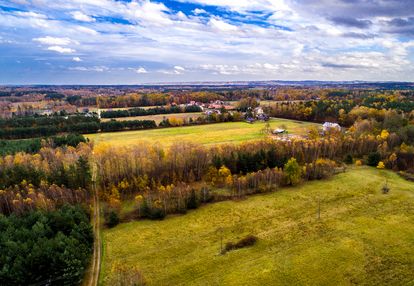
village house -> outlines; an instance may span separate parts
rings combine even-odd
[[[208,105],[208,109],[220,109],[224,108],[226,110],[231,110],[235,109],[235,107],[231,105],[225,103],[224,101],[216,100]]]
[[[323,128],[323,132],[326,132],[330,130],[334,130],[341,131],[341,126],[339,124],[330,122],[325,122],[322,127]]]
[[[273,130],[272,133],[276,135],[287,133],[287,130],[285,130],[287,129],[277,128]]]
[[[204,110],[205,105],[203,103],[194,101],[191,101],[185,105],[185,106],[189,107],[187,106],[198,106],[203,112]]]

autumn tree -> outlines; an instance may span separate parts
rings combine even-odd
[[[284,166],[283,170],[285,175],[286,181],[287,179],[287,184],[291,185],[295,185],[299,183],[300,181],[302,171],[300,166],[295,158],[291,158]]]

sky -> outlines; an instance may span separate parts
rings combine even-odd
[[[259,80],[329,80],[414,81],[414,0],[196,0],[16,0],[8,1],[0,0],[0,84],[132,84],[172,82]]]

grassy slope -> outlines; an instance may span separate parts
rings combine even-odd
[[[348,285],[352,284],[379,285],[414,285],[414,184],[403,180],[394,173],[363,167],[335,176],[332,180],[310,182],[303,185],[269,194],[254,196],[240,202],[229,201],[208,205],[182,216],[170,217],[161,222],[147,221],[126,223],[104,232],[105,252],[102,277],[110,274],[111,264],[115,261],[137,266],[142,270],[150,285]],[[217,230],[221,226],[224,230],[224,241],[235,241],[248,234],[259,236],[259,241],[254,247],[233,251],[225,255],[218,255],[220,240]],[[380,189],[386,177],[389,181],[391,194],[382,195]],[[316,220],[318,195],[321,200],[321,221]]]
[[[151,142],[155,142],[167,145],[177,141],[177,140],[188,141],[203,144],[236,143],[263,138],[264,134],[261,131],[265,124],[261,122],[251,124],[244,122],[231,122],[227,123],[223,123],[204,125],[171,128],[136,131],[132,131],[105,133],[85,135],[90,139],[97,143],[128,144],[136,143],[143,140],[147,140]],[[316,124],[312,123],[288,120],[284,119],[272,119],[270,122],[271,127],[275,128],[285,124],[290,134],[305,134],[307,129],[311,126]]]

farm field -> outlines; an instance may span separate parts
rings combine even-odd
[[[162,107],[162,105],[160,106],[149,106],[131,107],[123,107],[105,108],[99,108],[101,112],[107,111],[111,111],[126,110],[137,108],[145,109],[149,109],[158,107]],[[97,112],[98,110],[99,109],[95,106],[86,106],[88,107],[83,107],[88,109],[92,112]]]
[[[98,144],[100,143],[119,144],[123,145],[132,144],[145,140],[152,142],[160,143],[166,146],[178,141],[190,141],[195,143],[204,144],[237,143],[264,138],[264,134],[262,130],[266,124],[262,122],[255,122],[253,125],[245,122],[229,122],[227,123],[222,123],[203,125],[170,128],[146,130],[118,132],[113,132],[84,135],[88,138]],[[282,126],[286,127],[289,134],[305,135],[309,127],[314,126],[319,126],[318,124],[284,119],[272,119],[269,121],[271,128],[276,128]]]
[[[191,118],[195,119],[199,117],[203,117],[205,115],[201,112],[195,112],[193,113],[182,113],[166,114],[150,115],[142,116],[126,117],[114,118],[115,120],[120,121],[142,120],[153,120],[158,124],[165,118],[172,118],[187,119]],[[112,120],[109,118],[102,118],[101,120],[104,122]]]
[[[111,267],[116,263],[140,269],[149,285],[348,285],[352,284],[375,285],[412,285],[414,277],[414,183],[403,180],[395,173],[368,167],[356,167],[329,180],[308,182],[300,186],[283,189],[273,193],[252,196],[242,201],[227,201],[204,206],[185,215],[168,217],[163,221],[139,221],[121,224],[112,229],[103,230],[104,252],[101,276],[101,281],[103,285],[111,273]],[[251,233],[259,238],[256,245],[219,255],[221,232],[223,237],[223,242],[236,241]],[[387,178],[391,192],[386,195],[382,194],[381,188]],[[321,203],[321,220],[317,219],[318,196]]]

